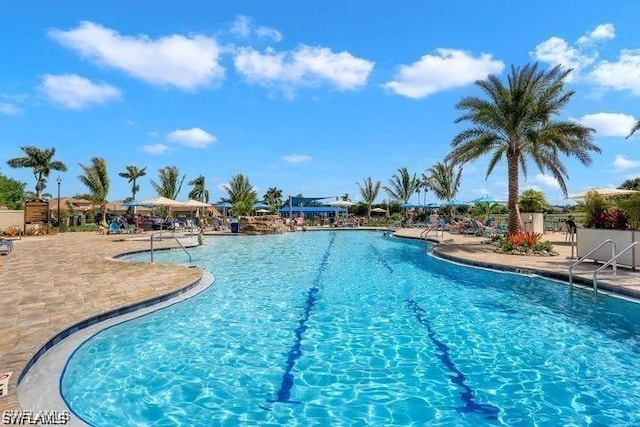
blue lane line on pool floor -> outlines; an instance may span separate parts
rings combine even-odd
[[[390,273],[393,273],[393,269],[384,258],[380,252],[379,253],[378,249],[372,246],[372,248],[378,260],[385,268],[389,270]]]
[[[475,402],[472,389],[465,383],[466,377],[453,362],[450,357],[450,351],[448,346],[437,339],[435,334],[426,316],[426,311],[419,306],[413,299],[408,299],[407,302],[409,306],[413,311],[417,320],[427,328],[428,336],[438,350],[438,357],[446,368],[454,374],[450,376],[451,382],[464,389],[460,394],[461,398],[465,405],[457,410],[461,412],[470,412],[477,413],[490,420],[496,420],[500,410],[499,408],[489,404],[483,404]]]
[[[311,287],[308,291],[302,317],[299,322],[299,326],[294,331],[295,337],[295,341],[288,353],[286,367],[276,399],[268,401],[271,403],[277,402],[286,403],[301,403],[299,402],[290,400],[291,393],[294,383],[294,378],[292,371],[298,358],[302,355],[301,345],[303,334],[307,328],[306,324],[309,319],[318,294],[320,290],[319,286],[321,282],[322,276],[327,266],[331,248],[335,239],[335,232],[332,236],[327,248],[324,253],[316,276]]]

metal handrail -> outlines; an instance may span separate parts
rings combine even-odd
[[[594,290],[597,294],[597,275],[599,272],[613,263],[614,267],[614,274],[616,274],[615,266],[616,264],[616,259],[625,253],[636,245],[640,244],[640,242],[631,242],[633,243],[617,254],[611,259],[604,264],[602,266],[595,270],[593,277],[593,282]]]
[[[425,230],[421,231],[420,235],[420,239],[428,240],[427,239],[427,237],[431,231],[435,230],[435,236],[437,239],[439,230],[441,233],[441,237],[444,238],[444,224],[439,221],[436,225],[435,223],[435,229],[428,226]],[[434,224],[430,224],[428,225],[432,225]]]
[[[189,262],[192,262],[192,258],[190,253],[182,243],[175,235],[175,233],[171,232],[171,236],[175,239],[178,244],[185,252],[188,256],[189,260]],[[154,255],[153,240],[155,233],[156,232],[152,232],[150,238],[150,262],[153,263],[154,261]],[[160,237],[161,239],[162,235],[163,230],[160,230]]]
[[[617,267],[615,260],[616,256],[616,244],[614,240],[610,239],[606,239],[606,240],[597,245],[589,251],[589,252],[579,259],[569,267],[569,280],[570,286],[573,286],[573,277],[572,272],[573,268],[583,262],[590,255],[596,251],[601,248],[606,244],[611,243],[612,245],[612,260],[614,260],[613,265],[613,270],[615,275]]]

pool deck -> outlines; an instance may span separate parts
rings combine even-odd
[[[16,394],[17,380],[32,358],[53,338],[61,332],[81,322],[108,312],[177,292],[198,282],[202,277],[202,270],[184,265],[170,265],[123,262],[111,259],[118,254],[149,249],[149,240],[131,240],[131,236],[100,235],[93,233],[63,233],[55,235],[27,237],[14,241],[14,252],[0,257],[0,310],[2,314],[0,326],[0,374],[11,371],[9,395],[0,397],[0,411],[21,409]],[[571,251],[563,233],[544,234],[543,239],[551,241],[560,255],[552,257],[532,257],[496,254],[486,238],[445,234],[434,250],[438,256],[470,264],[536,274],[567,280],[569,267],[575,260],[569,258]],[[607,271],[600,276],[601,287],[628,295],[640,297],[640,272],[620,268],[616,277]],[[585,262],[576,271],[576,276],[586,284],[591,283],[593,272],[599,265]],[[405,228],[396,230],[397,237],[419,238],[423,229]],[[167,239],[153,244],[157,248],[177,248],[177,242]]]

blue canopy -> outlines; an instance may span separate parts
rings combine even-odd
[[[253,209],[266,209],[270,208],[270,206],[262,202],[257,202],[253,205]]]
[[[488,204],[497,203],[504,203],[504,201],[489,195],[485,195],[470,201],[473,203],[490,203]]]
[[[228,208],[232,207],[232,204],[229,202],[225,202],[215,205],[216,206],[223,208]]]
[[[442,206],[462,207],[464,207],[468,206],[468,203],[462,202],[456,199],[451,199],[441,204],[443,205]]]

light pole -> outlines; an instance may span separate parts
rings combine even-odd
[[[57,218],[58,228],[59,230],[61,226],[60,211],[60,188],[62,180],[59,176],[56,178],[57,188]]]

